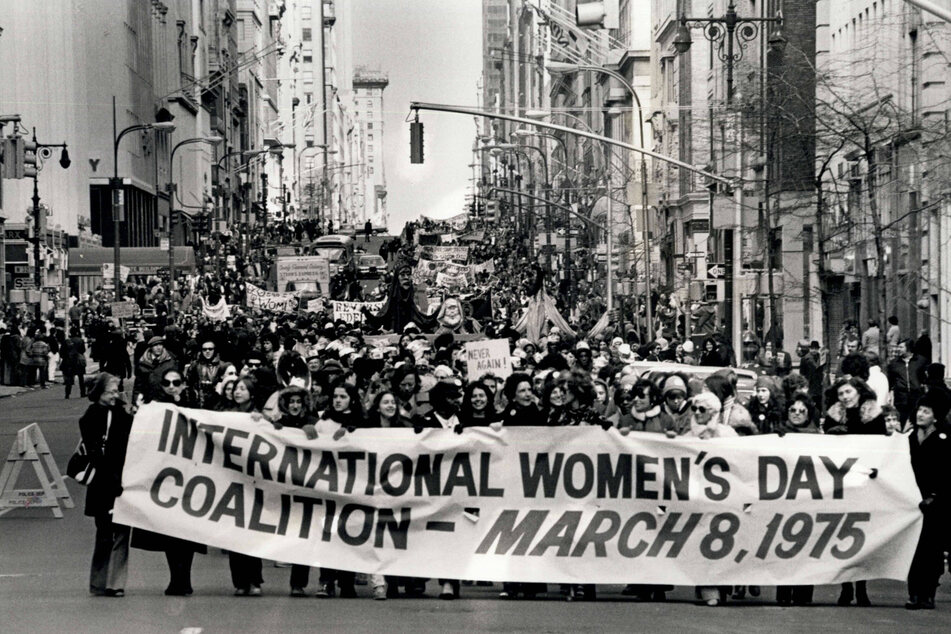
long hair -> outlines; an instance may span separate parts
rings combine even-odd
[[[484,412],[487,419],[495,417],[497,413],[494,404],[494,393],[481,381],[469,383],[465,388],[461,410],[461,415],[470,418],[473,412],[472,403],[472,395],[475,390],[481,390],[486,394],[487,402]]]
[[[324,412],[322,417],[349,426],[362,425],[366,419],[359,392],[355,386],[345,381],[343,376],[333,383],[329,394],[330,400],[330,404]],[[333,393],[338,388],[342,389],[348,394],[350,402],[347,410],[340,412],[334,409],[333,404]]]

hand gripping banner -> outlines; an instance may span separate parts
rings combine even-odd
[[[828,584],[876,577],[905,580],[922,525],[906,437],[793,435],[701,440],[634,432],[627,436],[597,427],[467,429],[460,435],[447,430],[359,429],[335,441],[330,432],[308,441],[300,429],[280,429],[244,414],[210,412],[149,403],[135,416],[122,481],[124,492],[115,504],[114,521],[268,559],[363,572],[409,576],[565,583],[723,584]]]

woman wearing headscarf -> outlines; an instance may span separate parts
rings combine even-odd
[[[885,434],[887,429],[882,411],[875,394],[862,379],[856,376],[845,376],[836,381],[832,388],[837,400],[827,411],[824,425],[826,434]],[[839,606],[849,606],[854,599],[858,606],[867,607],[872,605],[867,593],[867,581],[857,581],[854,585],[850,582],[843,583],[841,592],[837,602]]]
[[[100,373],[89,392],[90,405],[79,421],[79,425],[82,441],[95,474],[87,489],[84,514],[95,518],[96,532],[95,544],[90,571],[89,591],[92,595],[122,597],[126,580],[130,528],[113,523],[112,515],[114,500],[121,492],[121,477],[132,420],[119,399],[119,379],[106,373]]]
[[[502,418],[504,426],[540,426],[545,424],[545,417],[536,403],[532,388],[532,378],[526,373],[512,373],[506,380],[503,388],[503,392],[507,402]]]

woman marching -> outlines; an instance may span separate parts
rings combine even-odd
[[[153,551],[164,551],[170,575],[170,581],[164,593],[169,596],[190,596],[193,592],[191,581],[191,568],[195,553],[205,554],[207,550],[206,546],[182,539],[160,534],[137,528],[132,532],[131,547]],[[194,407],[194,402],[185,387],[182,375],[177,369],[169,368],[162,373],[159,382],[159,391],[154,394],[153,402],[167,403],[182,407]]]
[[[95,518],[96,536],[90,572],[90,593],[96,596],[123,597],[126,579],[130,528],[112,523],[114,499],[121,493],[121,476],[132,419],[119,399],[119,379],[107,373],[100,373],[89,391],[90,405],[79,421],[81,437],[95,475],[87,489],[84,514]]]

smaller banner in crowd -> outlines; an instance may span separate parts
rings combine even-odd
[[[334,320],[342,320],[351,324],[361,324],[364,320],[363,309],[365,308],[375,313],[381,309],[385,302],[384,301],[368,302],[361,302],[341,301],[333,300],[331,302]]]
[[[327,299],[320,297],[313,299],[309,300],[306,305],[306,311],[315,313],[324,312],[326,308]]]
[[[465,246],[421,246],[419,249],[418,258],[437,261],[453,261],[464,264],[468,261],[469,251],[469,247]]]
[[[451,288],[460,288],[466,286],[468,282],[467,276],[463,274],[458,274],[456,275],[440,272],[436,274],[435,282],[436,286]]]
[[[556,583],[629,583],[691,585],[773,585],[830,584],[867,579],[906,579],[922,526],[921,499],[910,462],[908,439],[902,436],[832,436],[800,434],[701,439],[632,431],[628,436],[595,426],[468,428],[460,434],[445,429],[359,429],[336,440],[328,433],[310,441],[300,429],[277,429],[246,414],[179,408],[171,404],[149,403],[139,409],[133,423],[113,521],[260,558],[367,573],[422,577]]]
[[[138,305],[134,302],[121,301],[123,302],[111,302],[111,313],[113,318],[121,319],[134,317],[139,311]]]
[[[500,378],[505,378],[512,374],[511,353],[508,339],[495,339],[493,340],[482,340],[466,342],[465,346],[468,377],[472,380],[476,380],[486,373],[491,373]]]
[[[329,292],[330,282],[329,261],[325,258],[314,256],[281,256],[276,259],[276,268],[277,288],[282,291],[286,290],[288,283],[318,283],[324,292]]]
[[[481,263],[469,265],[469,270],[472,275],[477,275],[483,273],[494,273],[495,269],[494,260],[488,260]]]
[[[203,315],[214,321],[223,321],[230,318],[230,309],[223,296],[221,297],[216,305],[211,305],[205,301],[202,301],[202,311]]]
[[[251,283],[247,283],[246,288],[247,306],[252,309],[256,308],[281,312],[293,312],[297,310],[298,299],[295,294],[286,292],[282,293],[267,291],[260,288]]]

